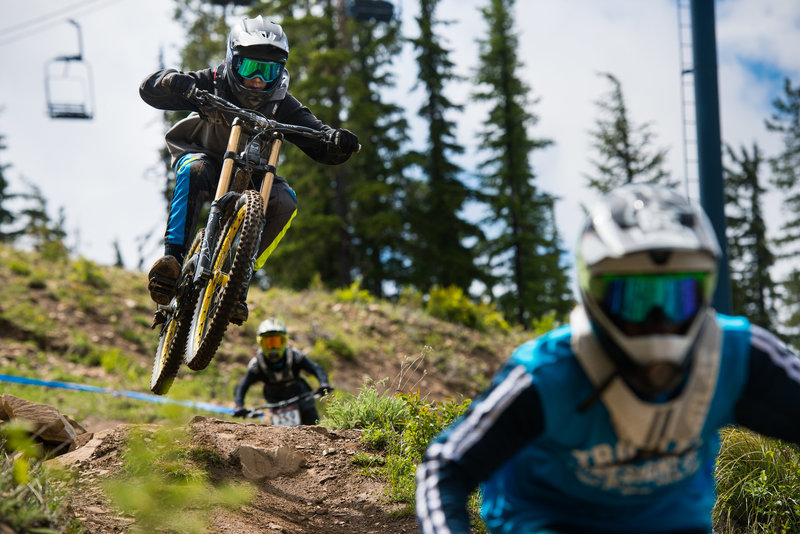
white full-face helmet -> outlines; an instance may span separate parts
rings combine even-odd
[[[711,224],[701,208],[669,188],[645,184],[633,184],[618,188],[590,207],[586,224],[579,241],[577,262],[580,297],[596,334],[621,375],[639,391],[652,396],[671,390],[680,384],[691,363],[692,347],[698,336],[716,285],[717,259],[721,251]]]
[[[265,357],[269,363],[278,363],[284,358],[286,349],[288,336],[285,324],[281,321],[274,318],[270,318],[265,320],[259,325],[257,333],[257,341]]]
[[[288,75],[284,72],[289,53],[289,46],[287,37],[280,25],[264,19],[260,15],[254,18],[245,18],[232,27],[227,42],[224,76],[230,88],[243,105],[256,109],[264,105],[286,82]],[[262,89],[252,89],[245,86],[245,79],[259,77],[267,85]]]

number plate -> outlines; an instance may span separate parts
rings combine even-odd
[[[290,406],[273,411],[271,418],[272,424],[276,426],[295,426],[300,425],[300,410],[295,406]]]

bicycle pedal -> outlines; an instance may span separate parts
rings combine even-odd
[[[157,310],[154,314],[153,322],[150,329],[155,329],[157,326],[165,324],[167,320],[167,313],[163,310]]]

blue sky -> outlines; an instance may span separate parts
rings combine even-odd
[[[154,229],[161,234],[165,218],[160,181],[149,177],[164,139],[159,113],[138,99],[139,81],[157,67],[160,49],[168,65],[176,62],[183,35],[171,20],[171,2],[160,0],[111,0],[99,1],[29,0],[25,3],[3,2],[0,7],[0,49],[6,73],[0,78],[0,130],[9,149],[1,152],[2,162],[14,165],[6,174],[19,189],[22,176],[40,185],[54,214],[63,205],[77,251],[100,264],[114,262],[113,240],[119,240],[126,263],[132,268],[138,258],[136,237]],[[650,122],[658,146],[670,148],[668,164],[675,176],[683,177],[677,8],[674,0],[517,0],[516,17],[524,79],[539,102],[530,109],[541,119],[531,135],[553,139],[554,146],[534,154],[531,161],[542,189],[560,197],[556,217],[566,246],[572,246],[580,226],[579,205],[593,198],[584,185],[591,150],[589,132],[594,126],[596,102],[609,88],[598,72],[610,72],[620,79],[634,123]],[[779,140],[765,131],[764,122],[786,76],[800,84],[800,2],[793,0],[723,0],[716,3],[722,140],[736,146],[757,141],[768,155],[779,148]],[[50,58],[75,51],[75,29],[60,16],[33,28],[47,31],[8,32],[21,25],[73,5],[83,5],[76,17],[83,30],[84,54],[93,72],[97,114],[92,121],[54,121],[45,115],[44,66]],[[441,0],[439,18],[455,21],[443,29],[459,74],[470,77],[477,63],[476,37],[485,31],[478,9],[484,0]],[[453,100],[465,105],[466,113],[452,116],[459,124],[459,138],[468,150],[458,161],[468,169],[480,158],[475,134],[485,116],[485,109],[470,101],[471,84],[463,81],[447,88]],[[422,95],[413,92],[413,54],[408,49],[398,64],[397,100],[407,104],[414,146],[424,146],[424,126],[414,119]],[[415,36],[416,1],[402,0],[404,33]],[[773,206],[770,232],[778,229],[780,198],[767,201]],[[162,252],[155,241],[147,246],[145,267]]]

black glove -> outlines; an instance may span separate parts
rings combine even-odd
[[[181,96],[187,95],[195,86],[195,81],[193,77],[184,73],[176,72],[168,75],[163,80],[162,85],[166,86],[174,95]]]
[[[332,130],[328,133],[328,142],[336,146],[338,150],[344,153],[351,154],[359,150],[359,143],[358,136],[346,129],[340,128]]]
[[[250,410],[248,409],[243,407],[239,407],[237,408],[236,408],[233,414],[234,417],[238,417],[245,418],[248,414],[249,416]]]
[[[328,385],[321,385],[317,391],[317,392],[320,396],[324,396],[328,394],[333,392],[334,388],[332,386]]]

